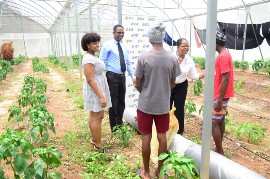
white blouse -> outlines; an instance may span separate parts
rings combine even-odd
[[[179,64],[182,73],[180,73],[182,74],[176,77],[176,82],[175,82],[176,84],[184,82],[187,78],[188,75],[190,75],[190,77],[194,80],[199,80],[199,76],[200,74],[198,73],[193,60],[190,56],[186,55],[185,56],[185,57],[180,65]]]

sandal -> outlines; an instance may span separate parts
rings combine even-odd
[[[109,152],[107,148],[103,147],[98,147],[94,144],[93,143],[94,149],[95,151],[103,153],[108,153]]]
[[[90,143],[95,146],[96,144],[94,140],[92,138],[90,142]]]

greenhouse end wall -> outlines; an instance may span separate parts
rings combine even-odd
[[[51,46],[50,35],[46,33],[35,33],[31,34],[25,33],[24,35],[19,33],[14,34],[10,33],[2,33],[4,34],[0,34],[0,42],[1,46],[4,43],[8,42],[12,42],[12,46],[14,49],[14,57],[21,55],[26,55],[31,58],[36,56],[39,57],[46,57],[50,54],[52,53],[51,50]]]

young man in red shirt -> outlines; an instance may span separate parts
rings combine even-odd
[[[215,66],[214,89],[213,115],[212,120],[212,134],[216,147],[216,152],[222,155],[224,155],[223,147],[222,146],[223,136],[225,132],[225,116],[226,112],[227,104],[230,98],[234,96],[234,78],[233,63],[232,58],[230,54],[225,47],[226,37],[225,29],[221,29],[223,30],[218,31],[216,35],[216,50],[219,54],[215,62]]]

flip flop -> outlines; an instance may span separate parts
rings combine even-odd
[[[101,148],[96,146],[97,145],[93,144],[94,148],[95,151],[105,153],[109,153],[108,149],[104,147]]]
[[[92,138],[90,142],[90,143],[95,146],[96,144],[94,140]]]

